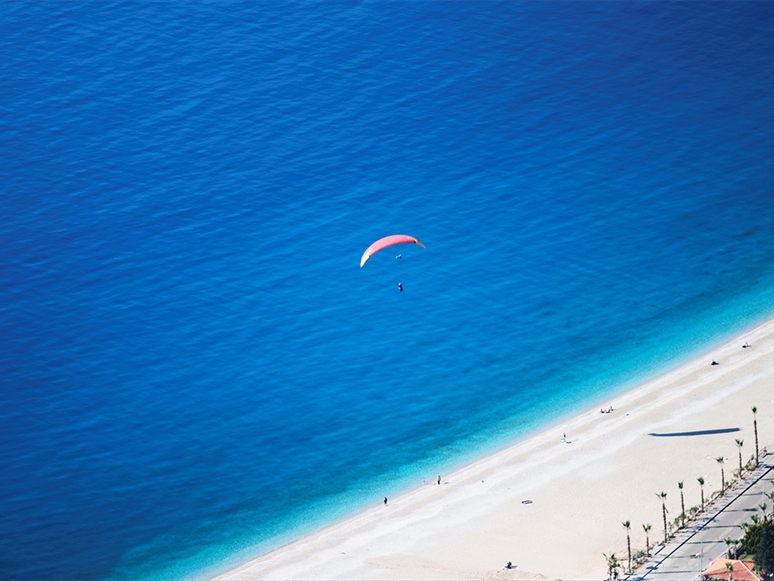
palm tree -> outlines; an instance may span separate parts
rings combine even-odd
[[[724,459],[722,456],[715,459],[720,464],[721,470],[721,489],[720,493],[721,497],[723,495],[725,490],[724,469],[723,465],[724,463]]]
[[[644,531],[646,535],[646,554],[648,558],[650,556],[649,549],[650,545],[649,544],[649,532],[652,528],[650,524],[643,524],[642,526]]]
[[[755,446],[755,461],[756,467],[758,466],[759,458],[758,434],[757,429],[757,407],[753,405],[752,411],[754,418],[754,424]]]
[[[616,572],[619,566],[618,560],[615,555],[615,553],[613,553],[609,556],[603,553],[603,555],[606,559],[608,569],[609,581],[613,581],[613,573]]]
[[[662,491],[661,494],[657,493],[656,496],[661,499],[662,503],[663,527],[664,525],[664,543],[666,544],[668,539],[667,534],[667,528],[666,515],[667,511],[665,505],[665,500],[667,496],[667,493]]]
[[[743,478],[742,477],[742,452],[743,440],[736,439],[735,442],[738,448],[739,468],[739,479]]]
[[[702,513],[704,510],[704,493],[703,489],[704,483],[704,477],[700,477],[696,479],[700,485],[701,491],[701,507]]]
[[[727,558],[731,560],[731,548],[735,545],[737,541],[728,537],[724,539],[724,541],[727,546]]]
[[[631,524],[629,520],[621,522],[626,531],[627,537],[628,562],[627,574],[631,574],[631,553],[630,532],[630,528]]]
[[[761,510],[763,514],[763,519],[766,520],[766,515],[767,503],[764,502],[758,505]]]
[[[678,487],[680,491],[681,501],[681,517],[682,527],[686,526],[685,525],[685,520],[684,497],[683,488],[684,484],[682,480],[678,482]]]
[[[772,507],[771,518],[774,523],[774,489],[770,492],[764,495],[772,501]]]
[[[733,565],[731,562],[727,562],[725,565],[728,573],[729,577],[728,576],[729,581],[732,581],[732,577]]]

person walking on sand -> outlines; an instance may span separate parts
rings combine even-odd
[[[384,499],[384,505],[386,506],[388,504],[388,500],[386,496]]]
[[[441,478],[439,474],[437,481],[437,484],[440,485],[441,485]]]

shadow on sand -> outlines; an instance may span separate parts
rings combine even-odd
[[[648,436],[661,437],[673,437],[696,436],[720,434],[731,433],[740,431],[741,428],[735,427],[733,428],[727,428],[708,430],[704,430],[684,432],[660,433],[649,433]]]

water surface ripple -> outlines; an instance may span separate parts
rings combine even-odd
[[[0,4],[0,507],[0,577],[19,579],[178,579],[203,577],[358,510],[600,401],[771,316],[774,251],[774,46],[772,2],[633,2],[263,2],[259,3],[17,2]],[[377,237],[398,232],[418,236],[427,246],[378,253],[360,270],[359,255]]]

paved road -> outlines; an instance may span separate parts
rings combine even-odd
[[[724,556],[727,549],[724,539],[728,537],[739,540],[743,535],[740,524],[755,514],[761,514],[758,505],[764,502],[771,503],[762,493],[771,491],[774,478],[774,453],[769,453],[766,457],[762,457],[760,465],[753,473],[738,484],[694,522],[689,525],[664,547],[627,578],[631,581],[695,581],[700,578],[700,572],[708,567],[711,559]]]

